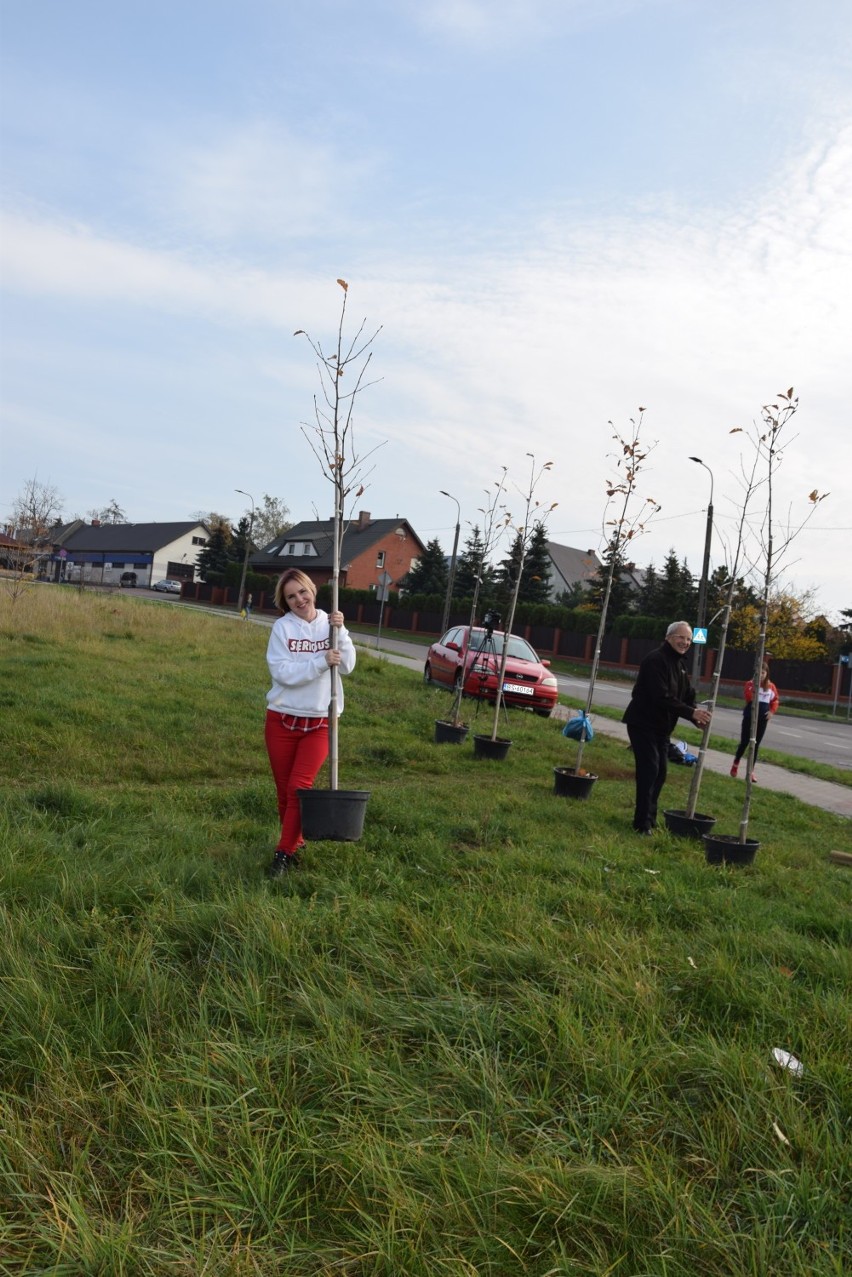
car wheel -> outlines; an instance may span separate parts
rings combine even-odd
[[[551,718],[553,711],[552,709],[542,709],[538,708],[534,710],[535,715],[541,717],[546,718]]]
[[[456,673],[453,685],[453,689],[456,694],[463,687],[464,677],[462,670],[458,670]]]
[[[433,682],[430,663],[426,662],[424,669],[424,682],[427,684],[432,684]]]

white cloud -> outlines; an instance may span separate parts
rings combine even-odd
[[[366,399],[358,421],[363,444],[389,439],[380,458],[374,500],[416,516],[426,492],[450,485],[471,518],[500,466],[508,464],[521,480],[520,460],[529,449],[556,461],[549,498],[561,501],[551,528],[580,544],[597,542],[583,530],[599,528],[611,429],[647,405],[646,438],[661,440],[647,474],[655,496],[664,502],[663,518],[636,553],[659,564],[672,543],[694,563],[700,562],[706,482],[686,460],[690,452],[709,457],[717,482],[717,518],[722,529],[730,515],[738,451],[727,430],[756,416],[763,400],[792,383],[801,395],[799,436],[778,485],[780,502],[796,504],[813,487],[833,490],[815,528],[804,537],[795,577],[823,587],[837,577],[840,512],[852,506],[852,480],[840,461],[847,452],[848,340],[852,326],[852,129],[809,151],[749,207],[691,219],[680,209],[592,224],[551,213],[516,228],[515,243],[481,241],[477,250],[394,259],[387,244],[373,263],[361,262],[350,277],[350,314],[384,324],[376,350],[376,368],[384,384]],[[6,288],[49,299],[53,294],[127,317],[135,306],[250,333],[304,328],[326,335],[334,323],[337,300],[334,282],[303,270],[269,271],[102,237],[93,228],[38,222],[17,214],[6,217],[2,237]],[[306,381],[312,370],[282,344],[280,357],[264,353],[260,367],[281,397],[280,419],[298,423],[310,412]],[[257,375],[258,366],[245,364],[245,382]],[[216,394],[217,370],[211,367],[209,392]]]
[[[510,47],[518,43],[538,39],[551,30],[564,30],[566,24],[603,25],[621,14],[637,8],[659,8],[661,4],[675,3],[679,0],[420,0],[412,8],[410,16],[427,30],[464,44],[474,44],[480,47]]]
[[[298,272],[281,275],[208,259],[194,260],[191,254],[153,248],[102,235],[91,227],[36,220],[13,213],[0,216],[3,285],[7,290],[29,295],[73,299],[80,302],[107,305],[156,307],[172,313],[190,314],[227,323],[287,324],[293,291],[305,286]]]
[[[232,129],[205,144],[187,145],[173,151],[166,165],[167,181],[155,182],[158,198],[175,211],[186,227],[207,238],[224,241],[256,237],[279,244],[306,234],[314,235],[339,224],[349,202],[375,172],[379,160],[361,145],[357,161],[323,137],[299,136],[280,125],[257,120]],[[156,162],[163,166],[162,152]]]

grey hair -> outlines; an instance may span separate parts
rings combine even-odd
[[[665,637],[667,638],[674,633],[674,631],[682,627],[685,627],[689,629],[691,635],[693,626],[687,621],[677,621],[670,624],[667,629]]]

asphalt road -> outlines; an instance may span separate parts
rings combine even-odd
[[[807,758],[843,769],[852,770],[852,723],[784,716],[782,709],[770,721],[764,741],[765,746],[794,756]],[[381,637],[381,651],[395,654],[401,664],[422,672],[426,649],[416,643]],[[630,684],[609,682],[598,679],[595,686],[594,705],[623,709],[631,696]],[[738,740],[741,727],[741,710],[717,707],[713,717],[712,735]],[[587,695],[588,681],[581,678],[557,675],[560,693],[582,701]],[[375,650],[375,639],[368,635],[355,634],[355,641],[367,650]]]

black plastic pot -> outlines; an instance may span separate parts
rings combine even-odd
[[[474,744],[474,755],[479,758],[491,759],[500,761],[505,759],[512,741],[501,738],[493,739],[489,736],[475,734],[473,738]]]
[[[554,793],[559,796],[563,796],[583,800],[587,800],[598,775],[586,773],[578,774],[574,768],[557,767],[552,770],[554,774]]]
[[[358,841],[362,835],[367,803],[370,795],[368,791],[302,789],[297,791],[300,804],[302,829],[305,841]]]
[[[434,737],[435,743],[445,743],[460,744],[464,742],[469,732],[469,726],[462,724],[455,724],[446,720],[435,720],[435,728]]]
[[[698,839],[710,833],[715,823],[716,818],[705,814],[696,813],[690,818],[684,809],[664,810],[664,817],[667,829],[677,836]]]
[[[719,835],[709,834],[704,836],[705,857],[708,864],[723,864],[748,865],[752,864],[760,844],[758,840],[748,839],[742,844],[736,835]]]

